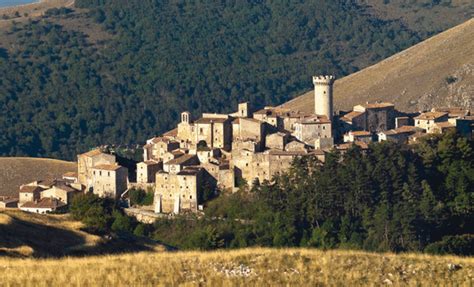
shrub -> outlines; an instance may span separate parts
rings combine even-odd
[[[429,244],[424,250],[426,253],[435,254],[454,254],[466,256],[470,256],[474,255],[474,234],[464,234],[462,235],[450,236],[446,236],[440,241]]]

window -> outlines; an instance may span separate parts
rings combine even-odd
[[[192,199],[192,196],[190,196],[190,199]]]
[[[110,177],[110,172],[108,172],[108,176]]]
[[[99,171],[99,175],[102,176],[102,171]]]
[[[203,134],[203,128],[200,128],[199,130],[200,134]]]

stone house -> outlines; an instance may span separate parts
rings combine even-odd
[[[307,147],[306,144],[296,140],[294,140],[286,144],[284,150],[287,151],[295,152],[295,151],[299,152],[303,152],[307,151]]]
[[[297,139],[309,145],[313,145],[315,139],[322,138],[332,138],[332,124],[330,120],[325,116],[321,116],[317,115],[301,119],[295,123],[295,130],[293,134]]]
[[[185,166],[199,165],[199,160],[197,156],[192,154],[184,154],[184,155],[166,162],[163,165],[163,169],[165,172],[172,173],[177,173],[184,169]]]
[[[416,127],[410,126],[402,126],[402,127],[378,133],[378,140],[379,142],[384,141],[392,141],[400,143],[404,143],[408,142],[410,136],[418,132],[422,131],[422,129]]]
[[[252,139],[258,142],[263,140],[265,132],[264,129],[264,122],[258,120],[253,118],[237,118],[232,121],[232,141]]]
[[[0,196],[0,209],[15,208],[19,207],[18,206],[19,200],[18,198],[14,198],[8,197]]]
[[[201,147],[203,148],[199,148],[196,152],[196,154],[198,158],[200,163],[206,163],[213,159],[220,157],[221,155],[220,149],[215,149],[217,148],[212,149],[207,147]]]
[[[448,121],[448,113],[446,112],[425,112],[414,118],[415,124],[416,127],[424,129],[427,133],[433,133],[435,128],[435,124],[437,123],[444,122]]]
[[[19,207],[22,211],[41,214],[44,214],[58,210],[65,207],[67,205],[66,204],[57,199],[53,198],[49,198],[45,197],[46,198],[38,199],[40,200],[30,201],[25,203]]]
[[[351,142],[360,141],[368,143],[372,142],[373,138],[373,134],[367,131],[351,131],[345,134],[344,135],[344,142]]]
[[[232,141],[232,127],[231,120],[228,115],[212,114],[203,114],[203,118],[199,119],[194,122],[195,130],[195,143],[197,146],[200,142],[204,142],[208,147],[213,148],[218,148],[226,150],[230,150]]]
[[[43,198],[53,198],[65,204],[66,205],[70,204],[74,196],[80,193],[81,193],[81,191],[73,188],[70,186],[63,184],[56,184],[58,185],[53,185],[51,188],[41,191],[40,197]]]
[[[287,143],[288,143],[290,136],[288,133],[281,132],[277,132],[277,133],[270,134],[266,136],[266,147],[270,149],[273,149],[284,150]]]
[[[41,197],[41,193],[44,189],[41,187],[37,185],[22,185],[20,186],[19,195],[19,204],[20,206],[25,203],[28,202],[33,202],[39,200]]]
[[[115,164],[101,164],[93,167],[92,172],[92,181],[93,193],[101,197],[108,197],[116,199],[120,197],[121,194],[127,190],[128,180],[128,169],[119,165]]]
[[[179,148],[180,148],[179,142],[166,137],[153,137],[155,138],[149,139],[144,147],[144,151],[143,155],[144,161],[154,160],[157,161],[162,161],[165,153],[170,152]]]
[[[168,173],[161,171],[156,174],[156,181],[154,199],[154,207],[155,213],[173,213],[177,214],[186,211],[197,212],[199,203],[198,199],[202,190],[202,168],[197,167],[186,167],[186,168],[176,173]]]
[[[163,162],[159,161],[151,160],[146,160],[148,161],[141,162],[137,164],[137,183],[151,183],[155,182],[155,176],[157,172],[163,168]]]
[[[359,117],[361,117],[354,122],[353,118],[353,123],[354,129],[359,129],[366,130],[373,133],[387,130],[395,128],[395,119],[396,113],[394,108],[394,104],[386,102],[377,102],[373,103],[368,103],[360,105],[354,106],[353,111],[360,113]],[[359,121],[363,123],[362,126],[358,126]]]
[[[92,180],[93,176],[92,173],[94,167],[98,165],[113,165],[116,161],[116,156],[102,152],[100,149],[94,149],[94,150],[78,155],[78,179],[79,183],[83,185],[88,189],[92,186]]]

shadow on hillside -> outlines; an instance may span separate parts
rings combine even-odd
[[[55,258],[67,256],[81,256],[115,254],[156,250],[155,247],[159,246],[163,246],[163,250],[171,250],[172,248],[157,243],[153,241],[132,236],[118,236],[108,239],[104,239],[104,241],[93,246],[83,246],[87,242],[80,234],[64,229],[30,222],[22,220],[16,217],[12,216],[12,221],[7,224],[0,224],[0,256],[34,257],[35,258]],[[27,255],[15,250],[26,250],[25,245],[31,248],[30,252]]]

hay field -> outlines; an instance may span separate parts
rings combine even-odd
[[[64,173],[72,171],[77,171],[76,163],[52,159],[19,157],[0,157],[0,196],[12,196],[17,197],[19,188],[21,184],[43,179],[61,178]]]
[[[400,111],[417,111],[442,106],[459,106],[474,109],[474,18],[462,24],[439,34],[363,70],[335,81],[334,90],[334,96],[335,108],[347,110],[358,104],[373,101],[380,100],[393,102]],[[287,108],[309,112],[314,111],[314,94],[312,90],[282,105]],[[456,80],[452,83],[446,79],[451,78]]]
[[[184,286],[369,286],[472,286],[474,273],[474,258],[438,257],[422,255],[413,255],[375,254],[351,251],[327,251],[300,249],[272,249],[254,248],[245,250],[205,252],[168,252],[164,253],[150,252],[99,257],[52,259],[43,260],[21,259],[0,259],[0,275],[3,286]]]

